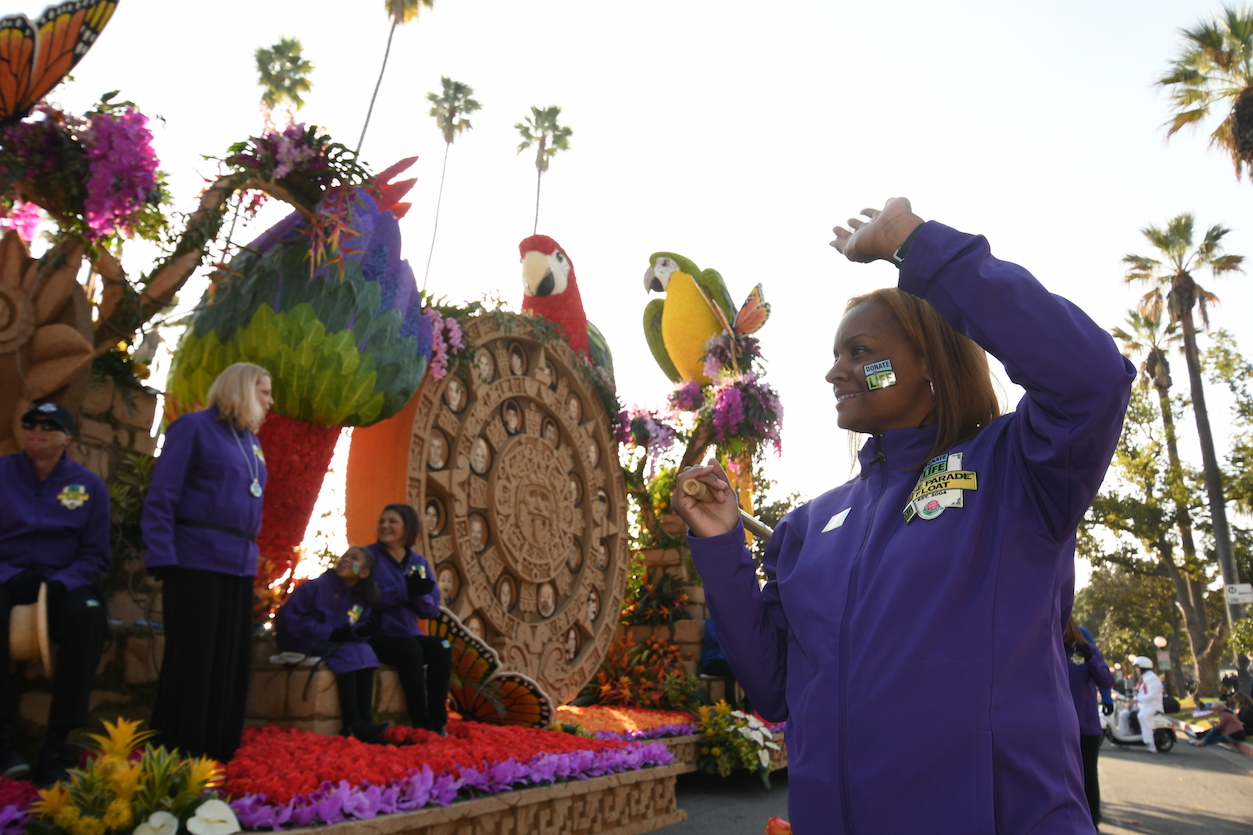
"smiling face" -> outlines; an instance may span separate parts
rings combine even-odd
[[[404,522],[398,513],[389,510],[382,513],[379,518],[376,532],[378,542],[386,547],[397,546],[403,546],[406,532]]]
[[[34,461],[54,461],[60,458],[70,444],[71,436],[49,419],[40,419],[23,423],[24,438],[23,452]]]
[[[834,349],[835,362],[825,379],[832,384],[837,402],[838,427],[856,432],[876,435],[895,428],[914,427],[933,422],[934,402],[930,391],[928,366],[887,306],[877,301],[867,301],[856,306],[843,317],[836,334]],[[864,366],[889,359],[895,375],[895,385],[872,390],[867,387]]]
[[[342,581],[350,585],[354,585],[360,581],[369,578],[371,573],[368,555],[361,548],[351,548],[340,557],[335,567],[336,576]]]

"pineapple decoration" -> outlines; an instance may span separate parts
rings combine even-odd
[[[211,381],[230,364],[247,360],[271,371],[275,404],[260,433],[269,475],[264,503],[257,582],[258,614],[264,620],[283,595],[270,587],[291,571],[342,426],[368,426],[396,414],[416,392],[427,370],[432,350],[432,317],[425,311],[410,265],[400,257],[401,240],[398,222],[410,205],[398,202],[416,181],[387,182],[415,161],[409,158],[377,176],[371,188],[354,187],[328,190],[314,213],[296,212],[266,231],[219,272],[197,308],[175,354],[166,403],[168,419],[201,407]]]

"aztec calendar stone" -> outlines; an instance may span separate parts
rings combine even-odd
[[[503,669],[523,673],[535,679],[558,704],[572,700],[599,667],[611,643],[621,608],[629,553],[625,487],[607,413],[583,363],[564,342],[540,344],[525,317],[488,315],[468,321],[464,331],[474,348],[470,360],[438,382],[428,377],[419,395],[409,454],[408,499],[423,515],[423,552],[433,565],[445,605],[500,654]]]

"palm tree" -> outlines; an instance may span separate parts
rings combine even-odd
[[[1181,30],[1184,40],[1181,52],[1157,84],[1169,88],[1174,112],[1169,125],[1168,138],[1187,125],[1195,125],[1212,116],[1222,119],[1210,137],[1210,147],[1218,147],[1231,156],[1239,180],[1247,168],[1253,178],[1253,9],[1224,6],[1222,12],[1211,19]]]
[[[429,92],[426,98],[433,103],[428,115],[434,117],[446,143],[445,155],[443,161],[435,221],[423,285],[424,291],[429,271],[438,225],[439,215],[449,150],[457,135],[472,128],[470,121],[464,116],[479,110],[481,106],[473,97],[474,89],[463,83],[452,80],[446,76],[441,78],[443,93]]]
[[[543,173],[548,170],[550,159],[555,156],[558,152],[569,148],[569,138],[572,134],[571,128],[559,126],[557,120],[562,108],[555,105],[542,109],[531,106],[532,114],[514,126],[520,133],[522,140],[517,149],[518,154],[536,143],[537,192],[535,218],[533,233],[537,230],[540,192],[540,185]]]
[[[1165,263],[1145,256],[1129,255],[1122,260],[1128,265],[1126,281],[1143,281],[1154,286],[1141,300],[1140,313],[1159,320],[1164,306],[1169,312],[1171,325],[1180,327],[1202,457],[1206,489],[1219,565],[1225,584],[1239,583],[1239,577],[1233,557],[1232,542],[1227,520],[1225,497],[1206,406],[1192,310],[1199,306],[1203,326],[1208,326],[1208,305],[1218,301],[1217,297],[1195,283],[1191,272],[1207,267],[1213,275],[1242,271],[1244,256],[1223,254],[1221,240],[1230,230],[1220,225],[1210,226],[1199,244],[1193,247],[1194,217],[1186,212],[1169,221],[1164,229],[1151,226],[1140,230],[1164,258]],[[1228,603],[1228,612],[1231,625],[1241,616],[1240,606]]]
[[[296,111],[305,104],[302,96],[311,90],[311,82],[308,77],[314,68],[313,64],[302,57],[302,45],[298,39],[284,38],[269,48],[260,47],[254,52],[260,84],[263,88],[262,103],[267,108],[266,123],[272,127],[272,112],[281,104],[287,101]]]
[[[434,0],[384,0],[387,13],[392,22],[390,29],[380,73],[373,92],[365,121],[356,149],[359,154],[372,114],[373,109],[385,72],[396,27],[403,23],[407,23],[416,18],[422,6],[433,10]]]
[[[1131,356],[1142,355],[1140,384],[1155,388],[1165,436],[1168,466],[1163,493],[1173,501],[1175,525],[1184,557],[1182,566],[1176,564],[1166,539],[1159,550],[1160,564],[1174,587],[1192,654],[1197,664],[1197,680],[1211,688],[1217,680],[1217,665],[1226,643],[1227,629],[1224,621],[1213,638],[1208,637],[1209,621],[1205,600],[1207,582],[1202,563],[1197,557],[1192,523],[1189,492],[1178,450],[1176,429],[1170,391],[1172,381],[1167,351],[1179,342],[1180,337],[1173,325],[1163,329],[1159,316],[1131,310],[1126,319],[1129,331],[1116,326],[1111,333],[1122,342],[1124,352]]]

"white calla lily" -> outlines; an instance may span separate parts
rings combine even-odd
[[[187,829],[194,835],[230,835],[240,831],[241,827],[232,809],[224,802],[218,799],[211,799],[206,801],[197,808],[194,814],[187,822]]]
[[[168,811],[158,811],[151,814],[146,821],[139,824],[135,829],[133,835],[176,835],[178,828],[178,819]]]

